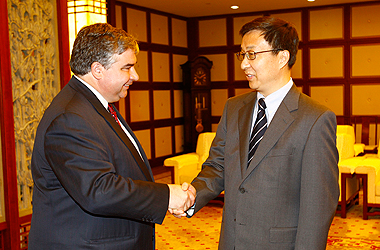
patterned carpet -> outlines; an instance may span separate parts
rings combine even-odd
[[[203,250],[207,249],[216,250],[218,245],[223,204],[219,202],[211,202],[190,219],[184,218],[178,219],[168,214],[162,225],[156,225],[156,250],[162,250],[172,249],[179,250]],[[380,249],[380,216],[373,216],[366,220],[362,220],[362,205],[356,205],[349,210],[347,214],[347,218],[343,219],[338,215],[335,216],[329,232],[327,246],[326,250],[376,249]],[[170,183],[170,176],[166,172],[155,176],[156,181],[163,183]],[[360,204],[362,204],[362,196],[360,196]]]

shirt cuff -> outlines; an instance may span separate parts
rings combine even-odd
[[[190,218],[194,215],[195,208],[195,204],[194,202],[193,206],[192,206],[186,211],[185,212],[187,216],[185,217]]]

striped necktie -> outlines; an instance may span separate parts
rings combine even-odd
[[[258,109],[257,116],[254,127],[251,134],[249,144],[248,160],[248,164],[247,167],[248,167],[260,142],[262,139],[265,132],[267,128],[267,119],[265,113],[266,105],[264,99],[265,98],[260,98],[258,102]]]

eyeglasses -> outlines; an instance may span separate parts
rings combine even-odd
[[[239,61],[243,61],[245,56],[246,56],[248,60],[252,60],[256,59],[256,55],[260,53],[270,52],[279,51],[279,49],[273,49],[271,50],[261,51],[257,52],[253,51],[241,52],[236,53],[237,58]]]

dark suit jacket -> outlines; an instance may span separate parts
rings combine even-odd
[[[300,92],[293,86],[280,105],[269,126],[247,170],[249,133],[256,96],[255,92],[249,93],[229,99],[226,104],[216,135],[211,147],[209,157],[203,165],[203,169],[193,183],[197,191],[195,212],[197,211],[211,199],[217,196],[221,191],[225,190],[225,200],[219,248],[225,250],[267,249],[280,250],[295,249],[320,250],[325,249],[328,231],[337,206],[339,195],[336,138],[336,118],[334,113]]]
[[[123,249],[154,249],[154,223],[162,223],[168,208],[169,190],[167,185],[154,183],[149,163],[140,144],[123,118],[118,114],[119,119],[129,131],[136,141],[144,159],[142,159],[133,145],[121,128],[92,92],[83,84],[73,77],[55,98],[45,113],[38,127],[33,152],[31,168],[34,182],[33,199],[33,212],[29,240],[29,250],[59,249],[108,249],[112,250]]]

